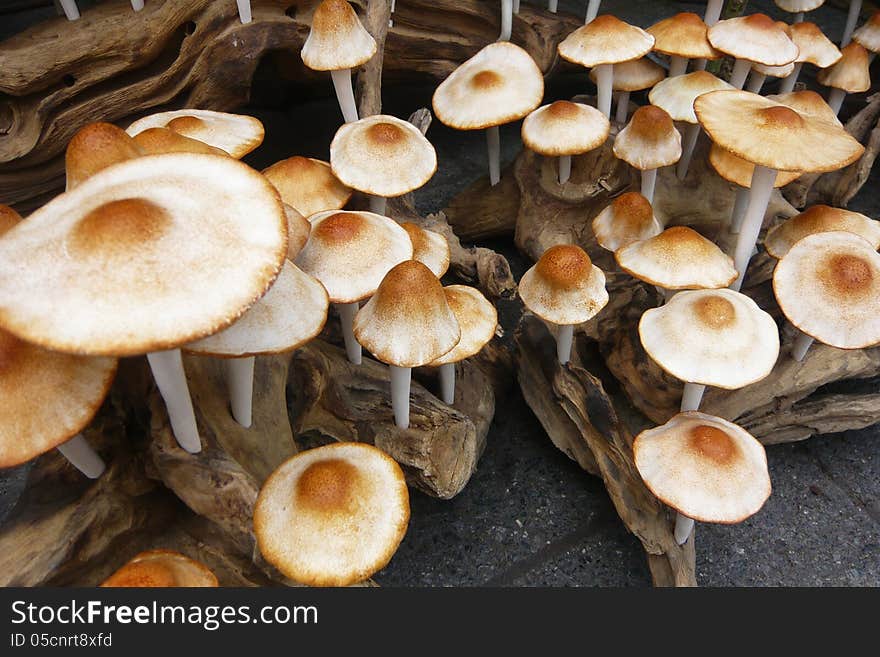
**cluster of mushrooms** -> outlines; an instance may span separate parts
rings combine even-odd
[[[376,44],[346,0],[323,0],[315,11],[301,58],[312,69],[330,72],[344,121],[329,146],[330,162],[292,156],[258,172],[238,160],[262,143],[264,127],[253,117],[193,109],[151,114],[122,129],[107,123],[88,124],[73,137],[66,151],[67,190],[23,220],[13,209],[0,205],[0,392],[8,402],[0,411],[0,467],[17,466],[55,447],[88,477],[99,477],[106,465],[81,435],[108,394],[119,358],[146,355],[176,440],[186,452],[199,453],[201,444],[181,352],[226,360],[231,416],[244,427],[251,426],[254,357],[293,351],[322,333],[332,305],[350,363],[361,364],[363,348],[388,367],[394,422],[402,431],[408,428],[411,368],[439,368],[438,398],[455,403],[455,364],[478,353],[497,333],[497,310],[476,288],[440,283],[451,261],[444,236],[386,216],[386,201],[424,186],[438,168],[434,148],[416,126],[387,114],[358,118],[350,74],[376,54]],[[558,185],[568,184],[573,157],[600,147],[613,135],[613,154],[642,173],[641,192],[622,193],[590,221],[599,246],[612,252],[621,270],[661,290],[665,303],[644,313],[638,328],[645,351],[662,369],[686,383],[679,415],[635,438],[635,464],[651,492],[678,512],[675,534],[681,544],[690,538],[694,520],[735,524],[757,512],[771,493],[766,456],[762,445],[739,425],[698,411],[706,386],[735,390],[767,377],[780,355],[779,329],[772,317],[740,291],[772,190],[807,172],[830,172],[854,162],[865,150],[843,128],[836,116],[843,94],[869,88],[867,50],[880,48],[880,21],[875,15],[841,51],[810,22],[787,25],[758,14],[718,22],[721,2],[709,2],[706,17],[681,13],[644,30],[598,12],[599,1],[590,1],[586,23],[559,44],[559,56],[587,68],[598,87],[597,107],[563,100],[543,106],[544,78],[528,52],[504,39],[486,46],[448,76],[433,95],[436,118],[454,129],[488,131],[490,182],[500,180],[498,126],[521,118],[523,143],[544,156],[558,158]],[[410,509],[403,472],[391,458],[369,444],[341,443],[304,451],[279,466],[263,485],[254,511],[254,528],[262,556],[293,580],[313,585],[345,585],[365,580],[388,562],[405,534]],[[815,206],[769,230],[762,245],[778,262],[772,282],[780,308],[799,333],[790,354],[800,361],[814,340],[845,350],[880,344],[880,223],[845,209]],[[604,274],[577,244],[560,244],[548,249],[518,284],[521,300],[555,334],[559,364],[570,361],[575,327],[596,317],[609,301]],[[744,189],[729,221],[738,238],[733,258],[688,226],[663,227],[651,208],[657,169],[677,164],[677,175],[684,178],[701,130],[714,142],[708,161],[719,175]],[[217,585],[205,567],[177,553],[156,551],[139,555],[104,585]],[[818,80],[832,87],[830,105],[815,92],[791,90],[803,62],[823,68]],[[729,83],[704,70],[706,62],[727,55],[737,60]],[[785,77],[789,92],[767,98],[758,93],[766,76]],[[649,104],[629,115],[629,93],[649,89]],[[355,191],[368,195],[370,211],[344,210]],[[806,12],[822,2],[780,2],[780,6]],[[668,71],[645,57],[652,51],[670,59]],[[620,93],[615,119],[611,120],[612,92]]]

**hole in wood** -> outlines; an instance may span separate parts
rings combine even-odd
[[[15,113],[10,102],[0,101],[0,135],[9,135],[13,130],[15,119]]]
[[[295,19],[296,17],[297,11],[297,7],[296,5],[292,5],[285,10],[285,15],[291,18],[291,19]]]
[[[71,74],[67,74],[61,79],[66,86],[71,87],[76,84],[76,78]]]
[[[196,30],[197,26],[196,22],[192,21],[188,21],[184,26],[184,30],[186,35],[193,35]]]

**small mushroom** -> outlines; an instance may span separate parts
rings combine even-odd
[[[677,511],[674,535],[679,545],[687,542],[693,530],[694,521],[728,524],[739,523],[758,512],[769,497],[771,488],[765,449],[761,443],[739,426],[722,418],[692,411],[678,414],[661,426],[641,432],[633,442],[633,456],[635,465],[647,487],[660,500]]]
[[[799,50],[799,54],[794,63],[794,69],[782,82],[779,89],[780,94],[792,92],[798,79],[804,63],[810,63],[821,69],[825,69],[834,64],[841,58],[842,54],[835,44],[828,39],[817,25],[811,22],[802,22],[788,27],[788,34]]]
[[[815,205],[775,226],[768,231],[764,239],[764,246],[769,255],[777,259],[783,258],[795,244],[805,237],[822,232],[841,231],[858,235],[870,243],[876,251],[880,246],[880,221],[873,220],[863,214],[844,209],[819,204]]]
[[[711,44],[718,50],[735,58],[735,64],[729,80],[730,84],[738,89],[742,88],[754,62],[770,66],[781,66],[794,62],[798,55],[798,48],[776,21],[763,14],[758,13],[720,21],[708,29],[708,37]]]
[[[863,4],[862,0],[850,0],[847,19],[841,41],[841,48],[846,47],[850,42],[861,13],[862,4]]]
[[[112,165],[144,155],[144,151],[126,132],[114,125],[102,122],[88,124],[76,132],[68,144],[65,155],[66,189],[69,191],[98,172]]]
[[[776,6],[785,11],[794,14],[793,21],[794,24],[801,24],[804,20],[804,16],[805,12],[813,11],[824,4],[825,0],[774,0]]]
[[[250,0],[236,0],[240,20],[242,24],[247,24],[252,22],[252,10]]]
[[[151,587],[218,587],[217,578],[207,566],[176,551],[157,549],[139,553],[103,582],[100,587]]]
[[[653,105],[639,107],[633,115],[631,120],[615,139],[613,149],[615,156],[641,171],[641,193],[652,203],[658,168],[674,164],[679,160],[682,154],[681,135],[675,128],[670,115],[662,109]]]
[[[638,192],[626,192],[616,198],[593,219],[592,227],[598,243],[603,248],[613,252],[636,242],[649,239],[663,233],[663,227],[655,216],[650,202]]]
[[[557,327],[557,357],[560,364],[565,365],[570,359],[574,327],[589,320],[604,308],[609,299],[605,286],[605,273],[593,264],[586,252],[576,245],[557,245],[547,249],[535,265],[524,274],[519,284],[519,294],[525,306],[534,314]]]
[[[646,57],[614,64],[613,91],[618,93],[617,110],[615,116],[615,122],[625,124],[628,118],[630,97],[632,92],[642,91],[651,88],[667,76],[663,68]],[[597,83],[595,68],[590,73],[590,77],[593,82]]]
[[[827,101],[833,111],[838,114],[845,98],[848,93],[859,93],[869,90],[871,85],[870,74],[870,61],[867,50],[857,42],[852,42],[841,49],[842,56],[837,63],[820,71],[817,76],[818,82],[832,88]]]
[[[436,232],[425,229],[412,222],[405,222],[400,225],[409,235],[413,248],[412,259],[416,260],[427,266],[437,278],[441,278],[449,269],[451,256],[448,241],[444,236]]]
[[[880,10],[874,12],[868,21],[856,30],[853,34],[852,39],[861,45],[870,52],[869,59],[873,60],[877,52],[880,52]]]
[[[282,200],[306,217],[324,211],[342,209],[348,202],[353,192],[351,188],[343,184],[333,173],[329,162],[298,156],[294,156],[275,163],[262,172],[280,193]]]
[[[208,110],[186,109],[152,114],[135,121],[125,131],[133,137],[150,128],[164,127],[174,131],[186,137],[197,140],[224,151],[234,158],[240,159],[258,147],[264,139],[265,131],[261,122],[255,117]]]
[[[709,44],[707,35],[708,26],[696,13],[682,12],[660,21],[646,30],[655,38],[653,50],[669,56],[670,62],[668,77],[671,78],[686,74],[689,59],[697,59],[703,63],[697,69],[702,70],[705,66],[705,61],[718,59],[723,55]]]

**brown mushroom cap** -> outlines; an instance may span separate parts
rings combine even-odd
[[[654,214],[651,204],[643,195],[637,192],[627,192],[617,197],[593,219],[592,226],[599,245],[612,252],[638,241],[645,240],[660,234],[664,229]]]
[[[144,130],[133,137],[134,142],[140,147],[145,154],[158,154],[176,152],[182,152],[229,156],[227,152],[201,141],[186,136],[166,127],[155,127]]]
[[[288,204],[283,204],[288,230],[288,242],[287,259],[293,261],[302,250],[307,242],[311,231],[311,224],[304,216]]]
[[[812,116],[836,126],[843,127],[836,114],[821,95],[814,91],[805,89],[803,90],[774,95],[767,95],[768,99],[795,109],[799,113]]]
[[[871,52],[880,52],[880,11],[875,11],[867,22],[853,32],[852,39]]]
[[[799,50],[799,54],[795,61],[810,63],[820,68],[826,68],[837,62],[842,56],[841,52],[837,47],[821,30],[814,22],[802,22],[788,26],[788,34]]]
[[[310,32],[301,51],[302,60],[310,69],[323,71],[349,69],[358,67],[370,60],[377,51],[377,43],[361,23],[355,11],[346,0],[323,0],[316,9],[312,17]]]
[[[66,190],[71,190],[98,172],[114,164],[142,156],[144,153],[126,132],[114,125],[107,123],[100,122],[89,124],[78,130],[69,143],[65,152]]]
[[[679,160],[682,154],[681,135],[676,129],[669,114],[659,107],[649,105],[638,108],[633,114],[628,124],[620,131],[615,139],[613,149],[615,156],[640,170],[654,169],[673,164]]]
[[[778,170],[809,172],[824,172],[837,170],[857,160],[864,151],[864,147],[844,130],[825,121],[752,93],[738,90],[724,90],[707,93],[697,98],[694,105],[697,116],[710,138],[723,148],[748,161]]]
[[[363,192],[385,197],[396,197],[418,188],[425,184],[433,175],[437,168],[436,152],[431,144],[413,124],[389,115],[373,115],[354,122],[344,124],[338,129],[330,146],[330,160],[333,173],[343,184]]]
[[[756,513],[768,499],[771,489],[765,450],[761,443],[739,426],[721,418],[694,411],[679,413],[662,426],[644,431],[637,436],[633,445],[634,462],[645,484],[659,500],[696,521],[730,524],[741,522]]]
[[[399,465],[382,451],[365,443],[336,443],[301,452],[281,464],[262,485],[254,510],[254,529],[259,549],[266,560],[291,579],[310,586],[345,586],[365,580],[385,566],[395,553],[406,532],[410,514],[409,497],[403,473]]]
[[[738,59],[743,59],[772,66],[781,66],[794,61],[798,55],[798,48],[776,21],[760,13],[720,21],[708,29],[708,39],[713,47]]]
[[[0,236],[1,236],[13,227],[19,223],[22,219],[21,215],[11,207],[1,204],[0,205]]]
[[[710,73],[706,71],[697,71],[687,74],[665,79],[657,84],[649,93],[649,99],[650,103],[666,111],[674,121],[682,121],[693,124],[697,124],[697,118],[693,106],[695,99],[701,95],[712,91],[735,88],[733,86]]]
[[[411,258],[413,254],[412,243],[406,231],[394,221],[384,216],[368,212],[338,211],[319,212],[309,218],[312,228],[308,241],[294,262],[305,272],[318,279],[327,290],[331,303],[352,303],[367,298],[373,294],[386,274],[396,265]]]
[[[760,308],[749,297],[729,289],[682,291],[675,295],[664,305],[647,311],[643,314],[639,324],[641,342],[649,356],[666,372],[682,381],[729,389],[737,389],[763,379],[771,372],[777,360],[779,349],[778,329],[772,317]]]
[[[272,165],[262,172],[277,189],[283,201],[307,217],[319,212],[342,209],[349,200],[354,191],[342,183],[333,173],[329,163],[320,160],[298,156],[293,156]]]
[[[614,91],[634,92],[650,88],[666,77],[666,70],[646,57],[640,58],[614,64],[614,71],[612,87]],[[591,70],[589,76],[593,83],[597,82],[596,70]]]
[[[498,324],[497,311],[494,305],[485,298],[481,292],[471,286],[454,285],[443,288],[447,301],[455,316],[461,330],[461,338],[458,344],[450,351],[429,365],[436,366],[458,362],[475,355],[494,337]]]
[[[168,550],[149,550],[135,556],[100,585],[106,587],[218,587],[217,578],[207,566],[180,553]]]
[[[710,45],[707,35],[708,27],[699,15],[689,12],[682,12],[660,21],[646,30],[655,38],[653,50],[669,55],[687,58],[699,58],[711,60],[720,58],[722,54]]]
[[[806,334],[825,344],[844,349],[860,349],[880,343],[880,256],[872,245],[861,237],[848,232],[834,231],[810,235],[797,242],[779,262],[774,272],[773,287],[779,306],[792,324]]]
[[[20,337],[50,349],[92,355],[134,355],[178,347],[227,327],[266,292],[281,268],[288,247],[286,222],[279,197],[268,181],[249,167],[229,157],[178,153],[140,157],[108,168],[46,204],[0,239],[0,326]]]
[[[521,133],[524,144],[530,149],[543,155],[552,156],[573,155],[587,152],[604,144],[610,132],[610,121],[603,113],[592,107],[579,103],[562,100],[541,107],[529,114],[523,122]]]
[[[439,233],[425,229],[411,222],[405,222],[400,225],[408,234],[412,243],[413,249],[412,259],[424,263],[439,279],[448,271],[450,264],[450,249],[447,239]]]
[[[870,69],[870,59],[867,50],[857,42],[852,42],[841,49],[842,56],[837,63],[820,71],[817,76],[818,82],[824,85],[843,90],[849,93],[858,93],[867,91],[871,88]]]
[[[589,257],[580,247],[573,245],[556,245],[546,250],[536,264],[524,274],[519,284],[519,294],[526,307],[537,316],[549,322],[559,325],[573,325],[586,322],[598,313],[607,303],[609,298],[605,286],[605,276],[601,269],[593,265]]]
[[[544,78],[539,68],[528,52],[509,42],[497,42],[488,45],[460,65],[438,86],[433,95],[432,104],[435,115],[443,124],[461,130],[482,129],[507,123],[522,118],[539,106],[544,94]]]
[[[856,212],[820,204],[812,206],[803,212],[771,228],[765,237],[764,245],[768,253],[775,258],[780,259],[800,240],[809,235],[823,232],[836,231],[849,232],[858,235],[870,243],[876,251],[880,246],[880,222]]]
[[[415,260],[407,260],[389,271],[370,300],[356,314],[353,324],[353,331],[357,341],[382,362],[401,367],[418,367],[436,360],[453,349],[461,339],[461,331],[456,318],[448,303],[439,279],[423,264]]]
[[[709,154],[709,163],[722,178],[741,187],[750,188],[755,165],[752,163],[737,156],[712,142]],[[801,172],[778,171],[774,184],[775,188],[783,187],[801,176]]]
[[[649,53],[654,45],[654,37],[640,28],[626,23],[611,15],[603,14],[568,35],[557,47],[558,53],[563,59],[588,68],[603,64],[613,64],[640,58]]]
[[[238,159],[251,152],[262,143],[265,132],[262,123],[257,119],[250,116],[198,109],[186,109],[152,114],[133,122],[125,131],[133,137],[150,128],[165,127],[187,137],[197,140],[224,151],[231,156]]]

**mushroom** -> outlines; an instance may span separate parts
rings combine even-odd
[[[719,58],[723,55],[709,44],[707,35],[708,27],[698,15],[690,12],[683,12],[657,22],[646,30],[656,39],[652,50],[669,56],[670,62],[668,77],[671,78],[686,74],[689,59],[695,59],[702,60],[703,64],[700,68],[704,68],[706,60],[714,60]]]
[[[779,89],[779,93],[788,93],[793,91],[804,63],[811,63],[822,70],[836,63],[843,56],[836,45],[827,38],[818,26],[811,22],[802,22],[788,27],[788,34],[799,50],[799,54],[794,63],[794,70],[782,82]]]
[[[838,127],[843,127],[835,111],[830,107],[822,96],[815,91],[803,89],[799,91],[770,95],[766,97],[773,101],[790,107],[800,113],[812,116]]]
[[[268,181],[251,168],[231,158],[197,154],[177,153],[141,157],[109,167],[46,204],[0,240],[0,326],[18,337],[50,349],[92,356],[128,356],[146,354],[167,409],[174,435],[185,450],[196,453],[202,448],[178,348],[227,327],[268,290],[281,268],[288,246],[286,221],[280,199]]]
[[[444,293],[440,280],[423,264],[415,260],[407,260],[392,268],[384,278],[373,296],[355,316],[353,329],[356,339],[379,360],[389,365],[390,370],[392,407],[397,427],[405,430],[409,425],[409,405],[411,369],[433,362],[453,349],[461,340],[461,329]]]
[[[804,16],[805,12],[813,11],[824,4],[825,0],[773,0],[777,7],[787,12],[795,14],[793,21],[794,24],[801,24],[804,20]]]
[[[302,60],[307,67],[313,70],[330,72],[339,105],[346,123],[358,121],[358,113],[351,82],[351,70],[364,64],[376,54],[378,44],[363,26],[354,10],[346,0],[322,0],[313,14],[310,31],[301,51]]]
[[[695,100],[695,111],[704,129],[718,145],[740,157],[756,164],[751,181],[749,201],[736,245],[735,262],[739,277],[733,286],[735,290],[740,288],[763,222],[770,195],[779,171],[824,172],[837,170],[857,160],[865,148],[842,128],[813,115],[801,112],[758,95],[736,90],[721,90],[702,95]]]
[[[598,243],[603,248],[612,252],[636,242],[657,236],[663,231],[663,227],[655,216],[650,202],[638,192],[626,192],[616,198],[593,219],[592,227]]]
[[[247,24],[252,22],[252,12],[250,0],[236,0],[240,20],[242,24]]]
[[[767,66],[756,62],[752,64],[751,72],[745,87],[747,91],[757,94],[760,94],[767,77],[780,78],[786,78],[792,74],[795,68],[795,64],[791,63],[781,66]]]
[[[863,2],[860,0],[850,0],[849,8],[848,12],[847,19],[841,41],[841,48],[846,47],[850,42],[851,38],[859,19]]]
[[[588,1],[585,19],[585,23],[589,23],[593,21],[597,16],[599,8],[600,8],[601,0],[588,0]]]
[[[833,111],[838,114],[845,98],[847,93],[859,93],[869,90],[871,85],[870,72],[870,61],[867,50],[857,42],[852,42],[842,48],[841,52],[842,56],[837,63],[830,67],[819,71],[817,78],[818,82],[832,88],[827,101]]]
[[[771,228],[764,237],[764,246],[769,255],[777,259],[783,258],[795,244],[805,237],[822,232],[839,231],[848,232],[859,236],[869,242],[876,251],[880,246],[880,222],[859,213],[848,210],[821,205],[815,205]]]
[[[333,174],[329,162],[298,156],[294,156],[275,163],[262,172],[280,193],[282,200],[306,217],[322,211],[342,209],[348,202],[354,190],[345,185]]]
[[[317,280],[303,272],[288,260],[266,294],[228,328],[183,347],[186,352],[227,359],[227,377],[232,415],[239,424],[248,429],[252,423],[253,382],[256,355],[276,354],[292,351],[309,342],[321,332],[326,321],[329,301],[327,292]]]
[[[586,153],[604,144],[610,132],[610,122],[601,112],[584,104],[561,100],[537,109],[527,116],[522,125],[521,135],[525,146],[544,156],[559,158],[559,184],[565,184],[570,177],[572,155]]]
[[[151,587],[219,587],[218,580],[211,570],[202,563],[175,551],[159,549],[140,552],[103,582],[99,587],[123,587],[134,588]]]
[[[208,110],[192,109],[179,110],[152,114],[135,121],[125,131],[133,137],[150,128],[164,127],[174,131],[186,137],[197,140],[224,151],[234,158],[239,159],[252,151],[262,143],[265,133],[262,123],[255,117]]]
[[[677,177],[683,180],[686,176],[701,129],[692,105],[696,98],[705,93],[723,89],[732,89],[732,85],[705,71],[696,71],[689,74],[669,78],[658,83],[650,92],[648,96],[650,103],[666,111],[674,121],[684,122],[688,124],[683,137],[682,152],[676,171]]]
[[[400,225],[408,233],[413,249],[412,259],[416,260],[427,266],[437,278],[441,278],[449,269],[451,256],[448,241],[444,236],[436,232],[425,229],[412,222],[405,222]]]
[[[386,198],[400,196],[424,185],[433,175],[437,168],[437,160],[434,148],[417,127],[410,123],[389,115],[374,115],[340,126],[330,146],[330,163],[333,174],[345,185],[370,195],[370,210],[378,214],[385,214]]]
[[[862,349],[880,343],[880,255],[873,244],[850,232],[832,231],[809,235],[795,243],[779,261],[773,275],[773,289],[781,310],[791,324],[801,332],[792,347],[792,357],[800,362],[814,340],[841,349]]]
[[[613,149],[615,156],[641,171],[641,193],[652,203],[658,168],[676,163],[682,155],[681,135],[677,131],[669,114],[659,107],[648,105],[639,108],[634,113],[631,120],[615,138]]]
[[[387,273],[396,265],[411,258],[413,254],[413,247],[407,232],[391,219],[374,213],[330,210],[310,216],[311,231],[307,243],[295,260],[295,264],[306,273],[319,280],[326,290],[339,315],[348,359],[354,364],[361,364],[361,348],[352,331],[353,320],[359,308],[359,302],[372,296]]]
[[[633,442],[633,456],[635,465],[647,487],[661,501],[677,511],[674,536],[680,546],[687,542],[693,531],[694,521],[728,524],[739,523],[758,512],[769,497],[771,488],[765,449],[761,443],[739,426],[722,418],[698,412],[685,412],[674,416],[664,425],[641,432]]]
[[[283,206],[287,224],[288,234],[288,242],[287,259],[293,262],[297,256],[302,250],[307,242],[311,231],[311,224],[305,217],[290,205],[283,203]]]
[[[597,108],[610,119],[614,71],[613,64],[643,57],[651,51],[654,43],[654,37],[642,29],[624,22],[611,15],[601,15],[574,31],[558,44],[558,54],[564,59],[587,68],[593,68],[596,76],[598,93]]]
[[[68,144],[65,155],[66,189],[69,191],[94,174],[112,165],[141,156],[145,153],[141,148],[126,132],[114,125],[102,122],[88,124],[77,131]]]
[[[499,126],[524,117],[540,105],[544,92],[544,77],[530,55],[520,47],[508,42],[501,42],[488,45],[455,69],[438,87],[433,94],[432,105],[436,117],[447,126],[461,130],[486,129],[487,138],[490,182],[493,187],[500,179],[500,139]]]
[[[565,365],[570,359],[574,327],[589,320],[605,307],[609,299],[605,286],[605,273],[593,264],[586,252],[576,245],[557,245],[547,249],[535,265],[524,274],[519,284],[519,294],[526,308],[542,319],[556,326],[557,357],[560,364]]]
[[[869,59],[872,62],[877,52],[880,52],[880,11],[875,11],[867,22],[857,29],[853,34],[852,39],[861,45],[870,52]]]
[[[147,129],[137,134],[133,139],[134,143],[147,155],[177,152],[200,153],[230,157],[227,152],[199,140],[187,137],[166,127],[156,127]]]
[[[75,0],[58,0],[66,17],[70,21],[74,21],[80,19],[80,14],[77,6]]]
[[[614,64],[613,91],[618,92],[618,101],[615,121],[622,124],[626,123],[629,110],[629,104],[631,93],[648,89],[666,77],[664,69],[646,57]],[[597,83],[595,68],[590,73],[590,77],[593,82]]]
[[[281,464],[263,484],[254,506],[254,530],[258,548],[265,559],[290,579],[309,586],[345,586],[365,580],[385,566],[397,550],[406,532],[410,515],[409,495],[402,470],[396,462],[378,448],[362,443],[343,442],[327,445],[301,452]]]
[[[759,13],[720,21],[708,29],[708,39],[713,47],[735,58],[735,64],[729,81],[736,89],[741,89],[744,84],[754,62],[770,66],[782,66],[794,61],[798,55],[798,48],[778,23],[764,14]]]
[[[706,385],[730,390],[744,387],[765,378],[773,369],[779,353],[779,336],[775,321],[750,298],[730,289],[685,290],[671,297],[664,305],[645,311],[639,323],[639,335],[645,351],[664,371],[685,383],[681,404],[681,411],[698,410]]]

